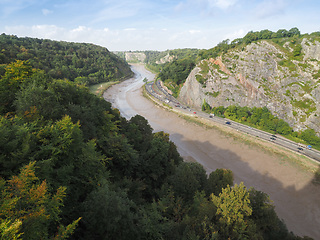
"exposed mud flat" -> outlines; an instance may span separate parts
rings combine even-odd
[[[133,65],[132,68],[136,73],[136,77],[117,85],[112,86],[103,94],[104,98],[112,102],[114,107],[118,108],[124,117],[129,118],[137,114],[146,118],[154,131],[163,131],[170,134],[170,139],[176,144],[181,155],[188,161],[196,161],[202,164],[208,173],[218,168],[227,168],[233,171],[236,183],[244,182],[247,187],[253,187],[268,194],[275,205],[278,216],[284,220],[289,230],[300,236],[306,235],[320,240],[320,187],[312,184],[313,174],[309,172],[301,170],[298,166],[285,162],[279,155],[272,154],[253,145],[245,144],[226,135],[215,129],[208,129],[189,122],[172,113],[154,105],[151,101],[142,96],[141,86],[144,84],[143,79],[153,80],[154,75],[148,71],[141,65]]]

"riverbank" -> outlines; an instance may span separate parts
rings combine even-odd
[[[154,74],[147,71],[140,65],[136,65],[132,67],[139,74],[137,78],[113,86],[104,94],[104,98],[108,99],[112,99],[114,107],[119,108],[122,115],[128,118],[138,114],[146,118],[154,131],[164,131],[170,134],[170,138],[176,145],[181,156],[188,161],[196,161],[203,165],[208,173],[218,168],[225,168],[233,171],[236,183],[244,182],[247,187],[253,187],[268,194],[274,203],[277,214],[284,220],[289,230],[301,236],[307,235],[316,239],[320,239],[320,231],[318,226],[320,225],[320,188],[312,183],[314,175],[309,171],[303,171],[300,166],[290,163],[278,154],[270,152],[254,144],[248,143],[249,140],[254,142],[256,139],[249,139],[247,136],[243,139],[231,132],[228,133],[216,127],[204,127],[204,125],[192,122],[190,119],[185,119],[172,112],[166,110],[161,106],[157,106],[152,102],[144,97],[142,92],[143,80],[145,77],[149,80],[154,79]],[[286,157],[291,158],[288,153]]]
[[[297,166],[301,168],[302,171],[307,171],[313,174],[317,174],[319,167],[319,162],[309,158],[303,155],[296,152],[275,144],[269,143],[271,142],[239,131],[225,126],[213,121],[210,121],[207,119],[190,114],[186,114],[178,109],[174,108],[154,97],[147,92],[145,88],[142,89],[143,96],[152,101],[158,106],[163,108],[176,114],[181,118],[187,120],[188,122],[196,124],[209,130],[211,129],[215,129],[221,132],[221,134],[231,137],[235,140],[247,145],[251,146],[255,146],[260,148],[269,154],[275,154],[284,161]]]

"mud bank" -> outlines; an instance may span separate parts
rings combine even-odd
[[[189,122],[181,118],[175,114],[167,111],[155,105],[149,100],[142,96],[143,78],[151,80],[155,77],[141,65],[133,65],[132,69],[136,73],[136,77],[114,86],[108,89],[104,94],[104,98],[112,103],[114,107],[118,108],[124,117],[129,118],[137,114],[146,118],[149,122],[154,131],[164,131],[170,134],[170,139],[176,144],[181,155],[188,161],[196,161],[200,163],[204,166],[208,173],[218,168],[227,168],[233,171],[235,178],[235,183],[243,182],[248,188],[253,187],[268,194],[274,203],[278,216],[284,220],[289,230],[300,236],[306,235],[320,240],[320,187],[312,184],[313,174],[310,172],[301,170],[299,166],[286,162],[282,157],[263,150],[253,145],[247,144],[227,136],[220,131],[213,129],[208,129]]]

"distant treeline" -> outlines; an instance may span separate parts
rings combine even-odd
[[[320,32],[313,32],[315,33],[301,35],[299,28],[294,27],[289,30],[283,29],[279,29],[276,33],[269,30],[263,30],[254,32],[252,31],[248,32],[243,38],[238,38],[231,41],[231,43],[229,39],[224,40],[211,49],[205,50],[200,50],[199,55],[200,59],[204,59],[215,58],[220,55],[227,52],[228,50],[236,47],[241,48],[255,41],[272,39],[273,41],[277,43],[278,39],[289,38],[293,38],[297,39],[301,37],[307,36],[314,37],[320,37]]]
[[[72,43],[68,42],[47,40],[32,38],[21,38],[10,35],[0,34],[0,75],[4,74],[4,69],[3,64],[7,64],[17,60],[28,60],[33,68],[44,70],[50,77],[62,79],[66,78],[72,81],[89,85],[102,82],[106,82],[120,79],[128,77],[132,75],[130,68],[126,62],[107,50],[107,49],[96,45],[83,43]]]
[[[229,39],[224,40],[211,49],[195,51],[185,52],[185,55],[183,57],[179,57],[178,60],[186,59],[183,61],[170,62],[165,64],[157,64],[153,61],[148,67],[153,70],[159,72],[161,69],[161,74],[159,73],[159,76],[174,93],[177,94],[181,86],[186,80],[185,75],[185,71],[180,69],[186,69],[191,61],[196,65],[200,60],[204,59],[215,58],[225,53],[229,50],[234,48],[238,48],[242,49],[247,45],[255,41],[266,39],[271,39],[276,43],[282,39],[292,38],[290,42],[294,41],[293,39],[299,38],[308,35],[301,35],[299,29],[295,27],[289,30],[281,29],[276,32],[273,32],[269,30],[263,30],[254,32],[252,31],[248,32],[243,38],[238,38],[231,41],[231,43]],[[297,43],[294,47],[294,50],[291,54],[293,58],[298,57],[301,53],[301,45]],[[178,69],[172,82],[170,80],[171,68]],[[320,36],[320,32],[314,32],[307,36],[316,37]],[[174,85],[179,82],[180,86]],[[188,72],[190,73],[192,69]]]

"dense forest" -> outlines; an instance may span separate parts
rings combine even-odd
[[[232,171],[224,169],[217,169],[208,176],[200,164],[184,162],[166,133],[153,131],[146,119],[138,115],[128,120],[120,116],[119,111],[112,108],[110,103],[90,93],[84,85],[65,79],[56,79],[46,71],[36,69],[28,59],[24,61],[17,59],[2,66],[4,71],[0,79],[1,108],[0,125],[0,239],[190,239],[295,239],[310,239],[307,237],[301,238],[288,231],[284,222],[279,219],[267,194],[241,184],[234,184]]]
[[[83,43],[73,43],[43,39],[29,38],[21,38],[9,35],[1,34],[0,36],[0,75],[4,73],[4,68],[1,64],[7,64],[16,60],[28,60],[32,67],[43,70],[51,77],[59,79],[67,79],[75,82],[89,85],[102,82],[112,81],[118,79],[126,78],[132,75],[130,68],[126,62],[107,50],[107,49],[96,45]]]

